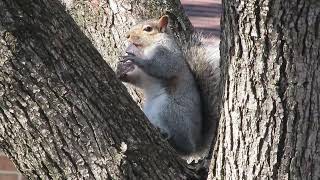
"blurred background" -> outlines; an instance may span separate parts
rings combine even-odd
[[[202,31],[206,37],[207,35],[208,37],[208,41],[219,41],[220,33],[220,18],[222,13],[222,9],[221,0],[181,0],[181,2],[189,18],[196,29],[198,31]]]

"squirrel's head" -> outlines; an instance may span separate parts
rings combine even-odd
[[[159,20],[153,20],[145,21],[134,26],[129,30],[126,36],[129,42],[134,44],[135,46],[139,48],[143,48],[149,46],[149,45],[154,43],[159,37],[161,33],[165,33],[166,31],[169,19],[167,15],[163,15]]]

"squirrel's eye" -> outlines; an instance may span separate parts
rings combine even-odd
[[[148,26],[143,29],[143,30],[147,32],[151,32],[152,31],[152,27]]]

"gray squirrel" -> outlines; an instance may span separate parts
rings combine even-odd
[[[186,58],[189,52],[185,53],[184,49],[179,46],[172,35],[167,32],[168,16],[163,16],[158,20],[149,20],[138,24],[131,28],[127,34],[127,38],[129,43],[126,50],[127,55],[120,57],[123,59],[118,63],[117,73],[118,77],[123,81],[134,85],[142,89],[145,99],[143,106],[143,110],[150,121],[155,127],[159,128],[161,133],[166,135],[169,142],[180,154],[186,155],[191,154],[197,151],[203,139],[202,129],[203,125],[202,113],[203,113],[199,90]],[[190,51],[198,54],[199,48],[194,51]]]

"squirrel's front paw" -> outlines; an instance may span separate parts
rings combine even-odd
[[[127,62],[128,61],[138,66],[142,66],[143,65],[142,61],[144,61],[144,60],[136,56],[130,55],[126,55],[124,56],[119,56],[123,59],[121,61],[123,62]]]
[[[121,79],[119,80],[124,80],[125,82],[125,79],[128,73],[134,70],[134,66],[132,62],[132,61],[129,60],[125,61],[121,61],[121,59],[117,64],[116,74],[117,78]]]

